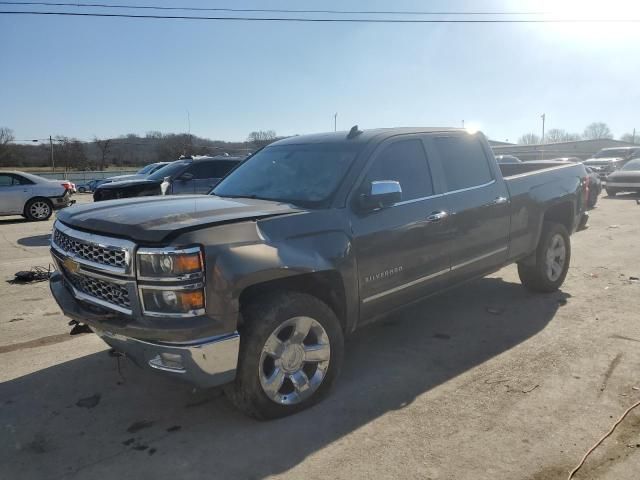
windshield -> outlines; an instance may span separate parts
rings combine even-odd
[[[640,159],[635,159],[637,160],[632,160],[630,161],[621,168],[621,170],[630,171],[640,171]]]
[[[610,158],[614,157],[625,158],[629,155],[630,151],[627,149],[604,149],[595,154],[593,158]]]
[[[152,172],[156,166],[158,164],[150,164],[137,171],[137,174],[147,174]]]
[[[307,206],[316,206],[327,200],[336,189],[357,154],[356,146],[317,144],[309,145],[290,145],[269,147],[259,152],[242,164],[228,176],[213,190],[212,194],[225,197],[247,197],[295,203]]]
[[[170,163],[147,177],[148,179],[157,181],[162,180],[166,177],[173,177],[177,174],[182,171],[182,169],[191,163],[191,160],[179,160],[174,162]]]

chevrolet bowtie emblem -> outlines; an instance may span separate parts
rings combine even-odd
[[[68,257],[64,259],[63,264],[66,270],[70,271],[69,272],[74,274],[78,272],[80,268],[80,265],[75,261],[71,258]]]

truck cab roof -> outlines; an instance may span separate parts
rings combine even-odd
[[[366,143],[372,139],[381,137],[385,138],[405,134],[434,133],[461,132],[466,132],[467,130],[458,128],[442,127],[396,127],[392,128],[386,128],[368,129],[360,131],[357,135],[348,138],[349,131],[330,132],[324,133],[301,135],[286,138],[275,142],[268,146],[296,145],[307,144],[318,144],[329,143],[333,144],[348,143]]]

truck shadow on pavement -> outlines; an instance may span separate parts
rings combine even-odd
[[[219,390],[195,393],[187,386],[145,372],[125,363],[119,375],[115,359],[101,351],[0,384],[0,461],[5,478],[182,478],[262,478],[288,471],[315,453],[389,412],[400,410],[438,386],[529,339],[543,329],[553,319],[560,305],[566,303],[567,294],[534,295],[519,285],[496,278],[486,278],[407,308],[382,322],[362,330],[348,340],[343,371],[331,396],[316,407],[291,417],[271,422],[257,422],[236,412]],[[435,413],[439,400],[435,394],[423,403],[433,402]],[[65,345],[85,340],[88,335]]]
[[[20,245],[28,247],[37,247],[50,246],[51,234],[43,234],[41,235],[37,235],[25,237],[18,239],[17,242]]]

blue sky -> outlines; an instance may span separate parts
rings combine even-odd
[[[178,132],[187,130],[187,109],[190,113],[192,134],[218,139],[243,140],[251,130],[274,129],[280,136],[333,130],[333,114],[338,111],[338,127],[344,130],[357,123],[361,128],[396,126],[460,126],[462,120],[478,126],[493,139],[515,141],[523,132],[540,132],[540,114],[547,113],[547,127],[579,132],[591,121],[606,121],[616,136],[640,127],[640,24],[531,25],[519,24],[444,25],[310,24],[211,22],[85,18],[0,16],[2,59],[0,70],[0,125],[12,128],[19,139],[61,134],[84,139],[150,131]],[[275,8],[502,10],[538,10],[560,8],[556,13],[567,16],[576,3],[534,1],[269,1],[188,1],[187,5]],[[640,7],[627,2],[622,15],[640,18]],[[119,3],[178,5],[179,1],[133,0]],[[602,2],[581,1],[580,5],[602,8]],[[607,3],[615,14],[615,1]]]

